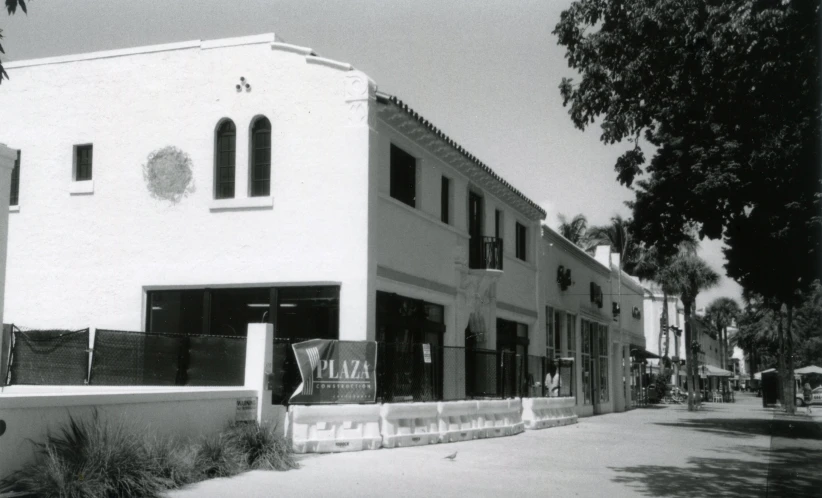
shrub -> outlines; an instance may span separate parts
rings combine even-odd
[[[174,440],[169,438],[155,438],[147,442],[146,449],[149,457],[153,463],[153,470],[156,475],[166,481],[166,488],[171,489],[178,488],[190,483],[197,482],[201,478],[196,467],[196,448],[178,443]]]
[[[244,456],[234,445],[229,444],[223,434],[215,436],[205,437],[196,448],[195,467],[198,474],[204,478],[227,477],[235,475],[246,469]]]
[[[101,422],[95,411],[90,421],[79,421],[70,416],[69,423],[56,433],[48,433],[45,443],[37,444],[37,454],[33,461],[0,482],[0,490],[28,493],[40,497],[157,497],[167,486],[167,481],[155,473],[155,465],[141,440],[128,431],[124,425]]]
[[[225,441],[244,456],[244,463],[247,468],[252,469],[284,471],[299,468],[293,453],[293,447],[291,441],[278,433],[277,426],[267,426],[255,423],[231,423],[224,432]]]
[[[232,476],[248,469],[285,470],[297,468],[292,449],[291,441],[277,434],[276,429],[253,423],[231,424],[220,434],[204,438],[196,445],[181,444],[171,439],[150,436],[146,431],[138,431],[123,424],[102,421],[96,412],[86,421],[69,417],[69,421],[58,432],[47,434],[45,443],[36,443],[36,457],[19,470],[0,481],[0,492],[18,492],[39,497],[81,498],[145,497],[149,498],[162,496],[164,490],[173,489],[207,478]]]

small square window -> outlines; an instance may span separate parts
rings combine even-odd
[[[392,144],[390,155],[390,196],[412,207],[416,207],[416,158],[406,152],[400,148]]]
[[[87,145],[79,145],[75,146],[74,181],[85,181],[92,180],[92,169],[93,145],[89,144]]]
[[[527,228],[523,225],[518,222],[516,224],[516,257],[521,260],[526,261],[527,247]]]

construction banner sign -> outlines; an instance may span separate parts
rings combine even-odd
[[[323,404],[372,403],[376,401],[376,379],[375,372],[377,357],[377,343],[373,341],[343,341],[319,339],[313,339],[292,345],[300,372],[302,381],[290,399],[291,404]]]

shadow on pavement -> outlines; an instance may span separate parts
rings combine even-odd
[[[794,419],[786,420],[774,419],[770,420],[752,419],[708,418],[704,419],[684,420],[675,423],[667,422],[654,423],[655,425],[691,429],[701,432],[720,435],[742,437],[769,436],[794,439],[803,439],[822,440],[822,429],[819,424],[811,421]]]
[[[768,464],[746,460],[709,458],[690,458],[686,467],[644,465],[611,469],[620,474],[611,480],[617,483],[626,484],[642,495],[653,496],[691,498],[697,496],[748,497],[765,496],[761,478],[768,472]]]
[[[819,463],[822,459],[822,425],[809,421],[786,420],[718,419],[684,420],[679,423],[662,423],[658,425],[693,429],[704,433],[742,438],[752,438],[756,436],[772,436],[769,448],[741,445],[712,451],[728,456],[724,458],[689,458],[685,467],[645,465],[610,469],[619,474],[612,481],[628,485],[642,495],[673,497],[713,496],[736,497],[764,496],[775,497],[822,497],[822,470]]]
[[[696,496],[719,496],[733,498],[764,496],[775,497],[819,497],[822,493],[822,476],[818,471],[816,462],[822,461],[822,451],[784,449],[767,452],[759,462],[746,459],[690,458],[686,467],[660,466],[648,465],[610,469],[620,474],[613,478],[614,482],[626,484],[642,495],[650,496],[690,498]],[[762,481],[768,475],[766,486]]]

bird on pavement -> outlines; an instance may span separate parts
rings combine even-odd
[[[454,462],[457,456],[457,452],[456,451],[453,453],[443,458]]]

